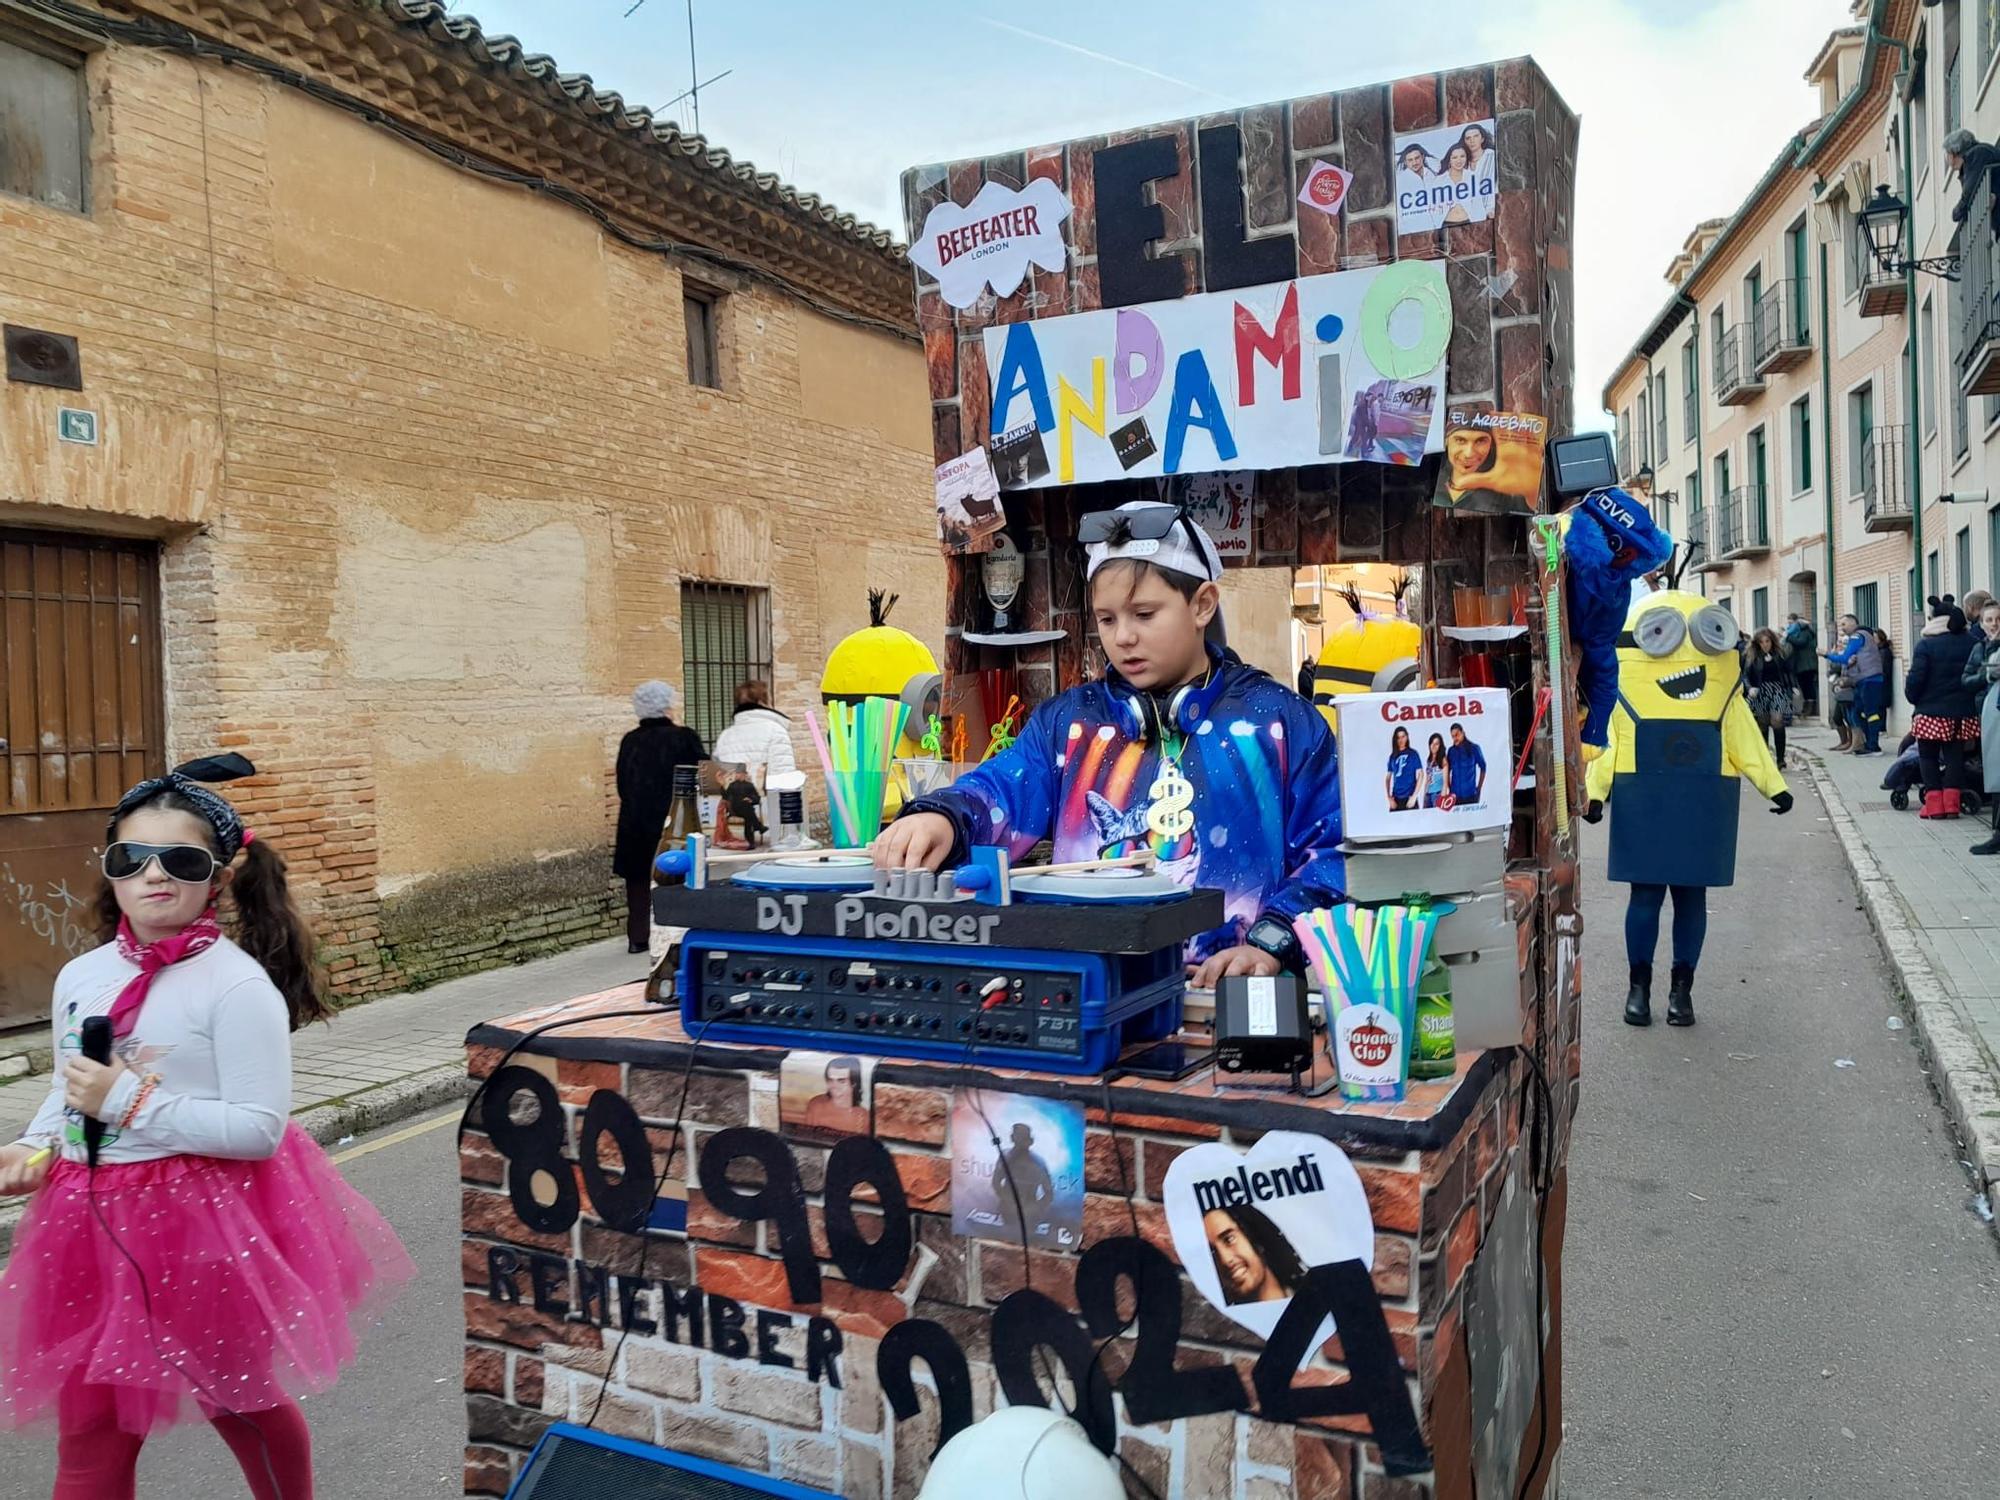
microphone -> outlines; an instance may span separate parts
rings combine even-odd
[[[108,1065],[111,1059],[112,1037],[112,1024],[108,1015],[96,1015],[84,1019],[81,1029],[81,1049],[85,1057],[102,1065]],[[87,1116],[82,1122],[90,1167],[96,1167],[105,1127],[103,1121]]]

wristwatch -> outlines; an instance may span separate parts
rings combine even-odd
[[[1302,971],[1303,951],[1291,927],[1279,918],[1266,914],[1258,918],[1245,933],[1244,942],[1272,956],[1287,970]]]

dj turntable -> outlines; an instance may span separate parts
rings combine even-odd
[[[688,929],[681,948],[676,987],[685,1026],[720,1040],[816,1047],[943,1061],[974,1061],[1067,1074],[1101,1073],[1127,1044],[1172,1035],[1180,1027],[1186,939],[1223,922],[1221,893],[1185,890],[1155,873],[1118,868],[1038,875],[1014,869],[1007,904],[993,904],[959,887],[992,884],[965,873],[877,872],[864,854],[773,856],[697,886],[663,887],[655,892],[655,919]]]

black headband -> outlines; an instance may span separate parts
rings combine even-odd
[[[117,825],[126,815],[168,791],[188,801],[213,830],[223,863],[229,863],[250,839],[239,814],[227,800],[201,783],[231,781],[256,774],[254,765],[242,755],[231,753],[188,761],[166,775],[139,783],[124,794],[108,821],[106,834],[107,842],[115,838]]]

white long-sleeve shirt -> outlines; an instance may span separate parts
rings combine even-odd
[[[225,937],[206,950],[157,973],[133,1030],[114,1044],[114,1052],[127,1066],[99,1112],[106,1125],[99,1161],[106,1164],[150,1160],[181,1153],[253,1160],[275,1155],[290,1117],[292,1086],[289,1019],[284,999],[258,963]],[[57,1145],[70,1160],[87,1160],[80,1113],[64,1107],[63,1068],[81,1054],[80,1029],[86,1017],[107,1013],[137,969],[109,943],[68,963],[57,977],[52,1004],[56,1081],[22,1140]],[[149,1072],[161,1079],[129,1127],[116,1128]]]

